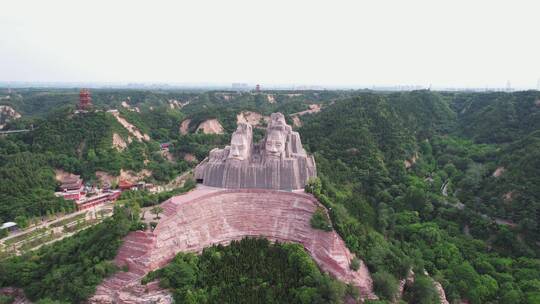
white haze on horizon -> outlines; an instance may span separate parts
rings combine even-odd
[[[440,87],[505,87],[508,80],[514,88],[536,88],[540,76],[539,1],[485,1],[481,0],[429,1],[308,1],[304,0],[244,1],[135,1],[1,0],[0,5],[0,81],[85,82],[229,83],[234,82],[272,84],[316,84],[326,86],[434,85]]]

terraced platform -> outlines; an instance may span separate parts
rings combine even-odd
[[[239,240],[247,236],[262,237],[281,242],[293,242],[302,244],[322,269],[335,277],[358,287],[363,298],[373,298],[372,281],[367,267],[362,262],[359,271],[350,270],[349,264],[353,256],[346,247],[344,241],[333,231],[329,232],[313,229],[309,222],[312,214],[319,204],[313,196],[301,193],[256,189],[227,190],[202,186],[187,194],[172,198],[161,206],[165,209],[163,217],[154,232],[132,232],[125,239],[115,260],[116,264],[120,266],[127,265],[129,270],[125,272],[119,272],[98,286],[96,294],[90,299],[89,303],[171,303],[172,299],[167,292],[159,289],[156,283],[145,286],[140,285],[140,279],[150,271],[166,265],[178,252],[200,252],[206,247],[216,244],[227,244],[233,240]]]

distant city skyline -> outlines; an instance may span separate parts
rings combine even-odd
[[[159,82],[155,83],[131,82],[133,83],[113,82],[20,82],[14,81],[8,82],[0,81],[0,89],[35,88],[82,89],[80,88],[101,89],[144,89],[185,90],[218,90],[241,91],[255,91],[257,84],[253,83],[163,83]],[[540,85],[536,88],[516,88],[508,85],[498,87],[494,86],[474,87],[456,87],[412,85],[348,86],[328,86],[308,84],[259,84],[262,91],[273,90],[362,90],[385,91],[403,91],[422,90],[445,91],[505,92],[509,92],[531,90],[536,90],[540,91]]]
[[[163,1],[145,2],[120,0],[116,1],[17,1],[7,0],[0,11],[0,83],[101,83],[190,84],[196,86],[239,83],[260,84],[264,86],[316,86],[327,88],[421,87],[427,88],[505,89],[510,81],[510,90],[540,89],[540,40],[537,39],[537,1],[517,0],[512,2],[494,1],[427,1],[422,0],[400,1],[335,1],[322,3],[304,0],[292,1]]]

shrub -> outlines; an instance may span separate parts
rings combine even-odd
[[[356,257],[355,257],[351,260],[350,265],[350,269],[355,270],[353,271],[357,271],[360,267],[360,260]]]
[[[387,272],[383,271],[378,272],[373,274],[374,291],[375,291],[377,295],[384,299],[392,301],[395,297],[398,291],[398,283],[395,277],[391,274]]]
[[[0,295],[0,304],[8,304],[12,303],[14,299],[11,297],[4,295]]]
[[[409,303],[427,304],[440,303],[437,290],[436,290],[432,279],[427,276],[423,275],[417,275],[415,279],[414,283],[410,289],[410,292],[407,292],[404,297]]]
[[[320,207],[313,213],[310,223],[313,228],[322,230],[326,231],[330,231],[332,230],[332,226],[324,209]]]

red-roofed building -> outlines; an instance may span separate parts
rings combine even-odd
[[[78,200],[84,197],[85,194],[83,185],[83,181],[79,175],[69,174],[70,175],[63,176],[61,180],[60,179],[61,184],[58,188],[62,191],[54,193],[59,197],[62,197],[67,200]]]
[[[121,193],[121,191],[115,190],[117,191],[113,190],[112,191],[99,194],[95,196],[89,197],[76,201],[77,209],[80,210],[88,209],[95,206],[103,204],[108,202],[117,200]]]
[[[82,188],[83,182],[79,175],[75,175],[71,174],[70,175],[64,176],[61,181],[60,189],[63,191],[67,191],[78,190]]]
[[[129,190],[136,189],[137,187],[137,185],[125,180],[120,180],[118,184],[118,188],[123,191],[125,190]]]

